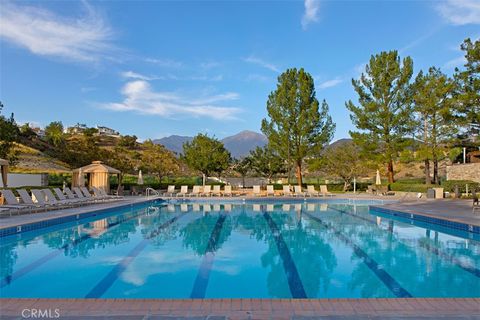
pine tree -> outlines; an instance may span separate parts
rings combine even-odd
[[[267,103],[267,110],[269,119],[262,119],[262,131],[267,137],[270,145],[290,166],[290,160],[295,164],[298,185],[302,185],[302,168],[303,162],[306,157],[318,155],[325,145],[329,143],[335,130],[335,126],[328,112],[328,106],[325,100],[320,106],[315,94],[314,81],[310,74],[301,69],[292,68],[287,70],[279,76],[276,90],[270,93]]]
[[[359,104],[355,105],[351,100],[346,103],[346,107],[351,113],[352,122],[360,131],[350,133],[355,143],[362,147],[363,151],[377,161],[386,165],[389,183],[394,183],[394,167],[393,163],[397,158],[399,153],[406,145],[407,141],[404,137],[413,129],[412,87],[410,82],[413,72],[413,62],[410,57],[400,60],[397,51],[381,52],[381,53],[371,57],[368,65],[359,80],[352,79],[352,84],[358,95]]]

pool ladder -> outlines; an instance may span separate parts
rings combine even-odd
[[[160,193],[156,190],[150,187],[146,188],[146,195],[148,199],[151,195],[161,196],[160,195]]]

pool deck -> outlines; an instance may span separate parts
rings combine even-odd
[[[464,199],[430,199],[428,200],[402,201],[381,205],[377,205],[374,207],[379,207],[396,211],[417,215],[421,215],[449,221],[457,222],[476,226],[480,226],[480,209],[476,209],[474,214],[472,210],[472,200]]]
[[[64,217],[86,213],[100,210],[111,209],[140,203],[148,201],[155,198],[149,198],[137,196],[132,196],[130,197],[126,197],[122,200],[101,202],[95,204],[55,210],[43,211],[33,213],[19,214],[14,214],[11,216],[5,216],[0,219],[0,230],[12,227],[38,222]]]
[[[123,299],[0,299],[1,312],[0,319],[22,319],[22,310],[28,309],[53,310],[58,309],[61,319],[161,319],[165,320],[182,319],[259,319],[297,320],[330,319],[480,319],[480,298],[457,298],[453,299],[431,298],[409,298],[407,299],[255,299],[138,299],[133,300]]]

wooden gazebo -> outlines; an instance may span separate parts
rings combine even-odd
[[[3,187],[7,187],[8,185],[8,173],[9,163],[7,160],[1,159],[0,160],[0,173],[2,177],[2,185]]]
[[[85,186],[85,181],[84,176],[87,175],[88,187],[95,187],[100,188],[104,190],[108,193],[110,192],[109,176],[114,174],[118,176],[121,172],[118,170],[102,163],[101,161],[93,161],[92,164],[73,170],[72,185],[74,187],[81,186]]]

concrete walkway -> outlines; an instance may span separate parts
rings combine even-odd
[[[383,205],[378,207],[414,214],[418,214],[426,216],[433,217],[445,220],[469,224],[470,225],[480,226],[480,209],[476,209],[475,214],[472,210],[472,200],[464,199],[428,199],[430,200],[406,201],[402,201]]]
[[[97,299],[0,299],[1,313],[1,319],[22,319],[22,310],[50,310],[53,316],[56,309],[61,319],[161,319],[165,320],[182,319],[233,319],[257,320],[268,319],[283,320],[298,319],[310,320],[317,319],[480,319],[480,298],[468,298],[464,299],[456,298],[421,298],[397,299],[390,299],[237,299]]]

